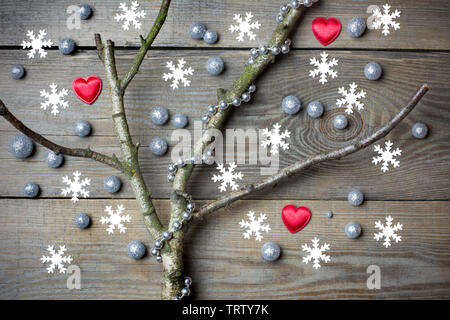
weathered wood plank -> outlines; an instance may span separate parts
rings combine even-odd
[[[449,257],[450,233],[449,202],[418,201],[368,202],[356,208],[343,201],[319,201],[288,200],[284,201],[242,201],[192,227],[187,236],[185,256],[186,272],[194,278],[194,299],[386,299],[411,298],[418,299],[450,299]],[[125,248],[129,240],[138,239],[149,245],[150,241],[134,200],[82,200],[76,207],[67,200],[4,200],[0,201],[0,240],[0,298],[5,299],[158,299],[161,267],[150,256],[136,262],[126,257]],[[48,244],[59,245],[65,244],[76,265],[81,268],[81,290],[70,291],[66,287],[67,274],[48,274],[40,261]],[[105,205],[123,204],[133,219],[125,234],[108,235],[100,221]],[[289,203],[308,206],[312,212],[312,218],[308,226],[294,236],[286,230],[279,216],[282,207]],[[271,231],[265,235],[262,242],[243,239],[239,222],[249,210],[267,213]],[[317,270],[302,263],[301,245],[316,237],[330,244],[331,261]],[[395,220],[403,224],[402,241],[387,248],[373,239],[374,223],[391,214]],[[260,257],[260,248],[264,241],[276,241],[282,248],[282,259],[273,263],[264,262]],[[366,268],[374,264],[381,268],[381,290],[368,290]],[[84,211],[91,215],[94,224],[88,229],[79,231],[72,223],[74,214]],[[361,238],[354,240],[347,239],[343,231],[345,224],[351,221],[358,221],[364,230]],[[157,209],[162,212],[165,221],[169,201],[156,201]],[[324,213],[330,210],[334,211],[334,218],[328,219]]]
[[[336,134],[326,119],[339,97],[338,88],[354,81],[367,92],[365,107],[361,114],[362,135],[371,133],[376,128],[390,119],[407,101],[421,83],[429,83],[431,90],[413,113],[388,136],[403,150],[400,167],[384,174],[370,162],[374,154],[372,149],[365,150],[346,158],[314,167],[293,178],[288,184],[255,197],[266,198],[344,199],[349,189],[355,187],[361,188],[370,200],[432,200],[448,198],[450,114],[447,104],[450,98],[450,76],[443,66],[450,64],[450,54],[438,53],[352,52],[329,52],[331,56],[339,59],[339,77],[324,85],[309,77],[309,58],[319,55],[318,51],[295,52],[281,60],[257,82],[258,91],[253,101],[237,110],[227,123],[227,128],[267,128],[278,122],[292,132],[291,149],[282,153],[279,165],[283,167],[307,156],[341,146],[346,143],[328,139]],[[154,157],[146,146],[154,136],[160,136],[169,140],[174,129],[171,124],[158,127],[149,122],[148,113],[154,105],[162,105],[170,109],[172,114],[179,112],[187,114],[192,122],[187,129],[193,130],[193,121],[200,118],[207,105],[215,101],[214,91],[219,87],[228,87],[241,71],[246,52],[152,51],[150,57],[143,63],[142,70],[130,86],[126,96],[127,114],[134,137],[143,144],[140,154],[142,168],[156,198],[167,198],[170,186],[166,182],[166,169],[171,156]],[[55,56],[27,67],[28,73],[25,79],[16,82],[9,78],[8,71],[19,55],[18,51],[0,50],[0,97],[25,123],[62,144],[82,147],[89,145],[95,149],[107,153],[118,152],[110,117],[108,93],[106,87],[95,104],[88,106],[78,100],[70,89],[73,78],[79,75],[97,74],[104,78],[102,68],[94,52],[82,52],[72,58]],[[111,197],[102,188],[102,180],[114,170],[88,160],[69,159],[61,169],[49,169],[42,160],[47,150],[39,146],[34,156],[24,161],[18,161],[9,153],[8,142],[18,132],[5,121],[0,121],[0,179],[11,183],[0,185],[0,196],[21,196],[21,189],[26,181],[35,181],[42,185],[42,197],[60,197],[61,177],[78,170],[92,178],[91,197]],[[191,86],[174,91],[161,79],[168,56],[173,60],[183,56],[196,71]],[[328,111],[322,120],[314,120],[308,117],[304,109],[297,116],[285,116],[280,109],[281,99],[288,94],[297,94],[305,106],[312,100],[321,100]],[[71,106],[56,117],[38,108],[42,101],[38,93],[52,82],[70,90],[67,100]],[[203,166],[195,171],[190,188],[195,198],[214,198],[219,193],[210,179],[216,168]],[[204,69],[204,63],[211,54],[220,54],[227,62],[227,71],[220,77],[209,76]],[[382,64],[385,74],[380,81],[372,82],[365,79],[362,70],[366,62],[375,60]],[[74,136],[72,126],[80,118],[93,122],[94,136],[85,139]],[[244,175],[243,183],[254,183],[261,179],[259,166],[246,164],[238,166]],[[416,121],[424,121],[432,131],[426,140],[413,139],[409,131]],[[118,68],[123,72],[133,56],[129,51],[119,51]],[[124,189],[114,197],[134,197],[126,183]],[[170,142],[171,150],[177,142]]]
[[[343,28],[342,35],[329,47],[350,48],[430,49],[450,50],[448,36],[450,30],[448,20],[450,13],[450,3],[445,0],[437,0],[427,4],[420,0],[392,0],[388,3],[395,9],[399,9],[402,13],[398,21],[401,25],[400,29],[386,37],[382,35],[380,30],[370,30],[361,38],[357,40],[350,38],[346,32],[347,23],[355,16],[367,18],[372,14],[366,12],[369,6],[375,4],[381,6],[386,2],[377,2],[365,0],[330,1],[322,0],[307,12],[294,37],[294,46],[298,48],[322,48],[321,44],[314,37],[311,30],[311,21],[316,17],[336,17],[341,20]],[[140,7],[148,13],[141,30],[135,30],[132,26],[129,31],[124,31],[119,23],[113,19],[118,10],[119,2],[110,0],[91,3],[95,13],[90,20],[82,21],[80,29],[69,30],[66,23],[69,16],[66,12],[67,8],[75,3],[69,0],[51,2],[40,0],[17,1],[13,0],[3,0],[0,13],[0,46],[19,46],[25,38],[27,30],[45,29],[55,46],[62,37],[72,37],[80,46],[94,46],[93,33],[101,33],[105,39],[111,38],[120,46],[137,46],[139,42],[139,34],[148,32],[159,9],[160,1],[140,1]],[[267,41],[276,25],[276,17],[279,11],[279,7],[288,1],[259,0],[256,4],[247,1],[223,0],[177,0],[172,2],[166,24],[155,42],[155,46],[174,47],[210,47],[202,41],[192,40],[188,33],[188,27],[193,22],[200,21],[219,32],[220,39],[216,47],[247,47],[256,46]],[[257,38],[253,41],[238,42],[228,29],[231,24],[236,24],[233,20],[234,14],[243,14],[250,11],[254,14],[254,19],[259,21],[262,25],[260,29],[256,30]],[[24,51],[21,59],[27,59]],[[56,51],[49,55],[59,55]]]

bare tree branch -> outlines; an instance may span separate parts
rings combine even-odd
[[[254,185],[247,185],[240,190],[229,194],[224,197],[209,203],[201,207],[193,216],[197,218],[200,218],[219,209],[224,207],[253,193],[267,188],[276,184],[280,183],[292,175],[297,173],[314,165],[323,162],[341,158],[361,150],[372,144],[378,140],[384,137],[396,127],[414,108],[430,88],[425,83],[417,92],[406,106],[389,122],[368,137],[357,141],[345,147],[317,155],[295,163],[283,169],[274,175],[263,181]]]
[[[37,143],[51,150],[57,154],[61,154],[69,156],[79,157],[92,159],[99,162],[103,163],[120,171],[124,173],[124,169],[121,163],[114,154],[112,157],[91,150],[90,148],[83,149],[77,148],[70,148],[59,145],[47,139],[38,133],[34,131],[29,128],[13,115],[2,101],[0,99],[0,115],[4,117],[7,121],[11,123],[14,127]]]

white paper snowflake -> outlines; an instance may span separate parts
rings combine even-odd
[[[113,234],[115,229],[119,229],[119,233],[125,233],[125,232],[127,228],[122,224],[125,222],[130,222],[132,218],[131,217],[130,215],[122,215],[125,208],[121,205],[117,205],[117,209],[115,210],[112,209],[112,206],[106,206],[105,210],[108,214],[108,216],[102,216],[100,220],[101,224],[109,224],[108,228],[106,229],[108,233],[109,234]]]
[[[263,129],[263,135],[266,139],[261,142],[262,147],[267,148],[270,144],[271,148],[271,155],[275,155],[279,153],[280,146],[284,150],[289,149],[289,144],[284,140],[290,137],[290,132],[286,130],[281,134],[280,131],[281,126],[277,123],[273,125],[273,129],[269,130],[268,128]]]
[[[85,189],[86,186],[90,185],[90,179],[86,178],[82,180],[80,180],[81,173],[79,171],[73,172],[73,181],[67,176],[63,177],[63,183],[67,184],[68,186],[67,188],[63,188],[62,191],[62,195],[67,196],[65,195],[72,194],[72,199],[71,199],[75,204],[78,200],[78,196],[82,196],[85,198],[89,197],[89,193],[90,192]]]
[[[330,245],[326,243],[324,243],[320,248],[319,245],[319,241],[321,240],[316,237],[315,238],[311,240],[312,244],[312,247],[306,244],[302,245],[302,250],[308,253],[307,257],[303,257],[303,263],[307,264],[311,261],[313,261],[313,268],[318,269],[320,266],[321,268],[320,261],[322,261],[325,263],[329,262],[331,257],[323,253],[329,250],[330,249]]]
[[[39,57],[42,58],[46,58],[47,54],[47,52],[42,48],[47,47],[51,47],[53,43],[51,40],[43,40],[46,35],[46,34],[45,30],[40,30],[38,36],[36,37],[34,33],[34,31],[30,30],[27,33],[27,37],[28,37],[30,41],[26,41],[24,40],[21,45],[22,45],[23,49],[31,48],[27,54],[29,59],[34,58],[36,53],[39,53]]]
[[[261,232],[267,232],[271,230],[270,225],[268,224],[263,224],[263,223],[267,218],[265,214],[261,213],[260,214],[257,220],[255,217],[255,213],[253,211],[249,211],[247,215],[249,219],[247,222],[243,218],[240,223],[240,228],[243,228],[248,229],[243,233],[244,239],[250,239],[251,236],[254,235],[257,241],[261,241],[263,238],[263,234],[262,236]]]
[[[234,14],[234,16],[233,20],[234,20],[239,24],[235,25],[230,25],[229,29],[232,33],[237,32],[238,32],[238,34],[236,38],[239,42],[243,42],[245,36],[248,36],[249,40],[255,40],[256,38],[256,34],[251,30],[259,29],[261,25],[258,21],[254,22],[250,22],[254,16],[251,12],[247,12],[245,16],[245,19],[242,18],[240,14]]]
[[[358,92],[356,92],[357,86],[354,82],[349,85],[350,90],[349,91],[345,90],[345,86],[338,89],[338,93],[342,95],[345,98],[337,99],[337,105],[341,107],[346,107],[345,113],[349,114],[353,114],[353,108],[359,109],[357,110],[360,111],[364,108],[364,104],[359,101],[361,99],[366,97],[366,92],[362,90]]]
[[[45,98],[45,101],[41,103],[41,109],[47,110],[48,107],[51,106],[51,113],[56,116],[59,112],[59,107],[66,109],[69,105],[67,101],[63,100],[63,96],[64,97],[68,95],[68,90],[64,88],[58,92],[57,88],[58,86],[54,83],[48,86],[50,87],[50,92],[44,89],[40,91],[40,96]]]
[[[132,23],[135,29],[140,29],[143,23],[139,22],[138,18],[144,18],[146,15],[145,11],[143,10],[138,11],[139,4],[137,1],[133,1],[130,7],[127,6],[126,3],[120,3],[119,9],[124,13],[118,14],[120,13],[116,13],[115,18],[116,22],[124,21],[122,25],[123,30],[129,30],[129,27],[131,23]]]
[[[379,29],[383,27],[382,33],[386,36],[390,33],[390,26],[395,30],[400,29],[400,23],[396,22],[395,19],[400,17],[401,11],[397,10],[392,13],[390,12],[391,6],[386,3],[383,7],[383,12],[378,8],[373,11],[373,17],[375,18],[373,22],[373,29]]]
[[[235,163],[233,162],[228,165],[228,169],[225,168],[223,164],[218,164],[217,168],[220,172],[222,174],[218,175],[213,175],[212,180],[215,182],[221,181],[221,184],[219,185],[219,189],[222,193],[223,192],[227,190],[227,185],[229,185],[230,186],[232,190],[237,191],[239,186],[236,184],[235,180],[242,180],[243,174],[240,172],[235,172],[236,167],[237,167]]]
[[[315,66],[316,68],[312,70],[310,70],[310,76],[313,78],[320,74],[320,78],[319,82],[323,84],[328,83],[327,76],[331,76],[333,79],[337,77],[338,77],[338,73],[331,68],[338,65],[338,60],[334,58],[332,60],[328,61],[328,53],[324,52],[320,54],[321,58],[321,60],[320,61],[314,57],[310,59],[310,64]]]
[[[402,149],[401,151],[398,147],[396,150],[391,150],[393,145],[393,143],[389,140],[385,142],[385,149],[383,150],[380,145],[375,145],[374,150],[380,155],[377,157],[373,157],[372,161],[376,166],[378,163],[382,163],[381,171],[385,172],[389,170],[389,164],[392,164],[394,168],[399,167],[400,161],[393,158],[400,155],[401,155]]]
[[[384,225],[379,221],[375,222],[375,228],[381,231],[382,232],[374,233],[374,238],[377,242],[381,239],[385,239],[383,245],[387,248],[392,245],[391,244],[391,239],[396,241],[396,243],[401,242],[401,236],[396,233],[397,231],[401,231],[403,227],[402,224],[398,223],[396,225],[392,225],[393,218],[391,216],[387,216],[385,219],[386,221],[386,225]]]
[[[48,273],[54,273],[55,268],[58,268],[59,272],[60,273],[64,273],[66,272],[66,268],[64,265],[65,263],[69,264],[72,262],[72,258],[69,254],[69,256],[65,256],[64,254],[67,250],[65,246],[59,246],[59,250],[56,252],[54,248],[54,246],[49,245],[46,250],[50,253],[50,256],[45,256],[44,254],[41,258],[42,263],[50,265],[47,268]]]
[[[183,58],[178,60],[178,63],[176,67],[172,61],[167,62],[166,66],[170,71],[170,73],[164,73],[163,76],[164,81],[172,80],[171,88],[174,90],[179,88],[179,82],[183,83],[184,87],[190,86],[190,80],[189,80],[185,77],[194,73],[194,69],[190,67],[184,69],[186,62]]]

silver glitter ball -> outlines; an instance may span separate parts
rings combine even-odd
[[[91,134],[91,125],[88,121],[82,120],[80,120],[76,122],[74,128],[75,134],[81,137],[85,137]]]
[[[77,227],[81,229],[84,229],[88,227],[90,223],[90,216],[85,213],[78,213],[80,214],[76,214],[74,218],[74,222]]]
[[[328,218],[332,218],[333,216],[333,212],[331,211],[327,212],[326,214]]]
[[[163,248],[164,243],[162,241],[158,240],[157,239],[154,243],[154,247],[159,250]]]
[[[185,128],[188,124],[188,119],[186,115],[182,114],[175,114],[172,119],[172,125],[176,128],[180,128],[178,129]]]
[[[29,137],[22,134],[19,134],[12,138],[10,142],[10,150],[11,154],[15,156],[16,158],[21,159],[27,158],[32,154],[34,149],[34,145],[32,141]]]
[[[274,261],[278,259],[280,255],[281,251],[279,245],[274,242],[265,242],[261,249],[261,253],[264,260],[269,261]]]
[[[238,107],[240,106],[242,102],[240,98],[238,98],[236,97],[232,99],[232,102],[233,106]]]
[[[322,116],[324,111],[324,108],[322,104],[318,101],[314,101],[310,103],[309,103],[307,107],[307,112],[310,117],[314,118],[318,118]]]
[[[224,70],[225,66],[224,62],[222,58],[217,56],[213,56],[208,59],[206,63],[206,69],[209,74],[213,75],[217,75],[221,74]]]
[[[185,220],[187,221],[191,219],[192,217],[192,213],[187,211],[186,211],[182,213],[182,217],[184,221]]]
[[[69,38],[64,38],[60,40],[58,46],[60,52],[65,55],[68,55],[73,53],[75,49],[75,41]]]
[[[129,242],[126,249],[129,256],[130,257],[134,259],[140,259],[145,255],[146,249],[145,245],[141,242],[141,241],[133,240]]]
[[[189,28],[189,32],[191,37],[194,39],[199,40],[203,38],[206,31],[206,28],[204,24],[196,22],[197,23],[192,23]]]
[[[64,160],[64,156],[61,154],[57,155],[56,153],[52,151],[48,151],[45,157],[45,160],[48,166],[52,168],[57,168],[61,166]]]
[[[414,124],[412,130],[412,134],[415,138],[422,139],[426,137],[428,133],[428,128],[426,124],[419,122]]]
[[[359,237],[361,233],[361,226],[356,222],[351,222],[346,225],[344,230],[347,237],[353,239],[355,239]]]
[[[300,100],[297,97],[293,96],[288,96],[284,98],[282,102],[282,109],[286,114],[293,115],[295,114],[302,108]]]
[[[378,63],[374,62],[370,62],[365,66],[364,71],[365,77],[370,80],[377,80],[381,77],[383,72],[381,67]]]
[[[182,226],[181,222],[177,221],[174,221],[172,224],[173,229],[175,230],[179,230],[183,227]]]
[[[23,189],[23,193],[26,197],[31,198],[35,198],[39,193],[40,189],[39,185],[33,182],[28,182],[24,185]]]
[[[87,4],[80,4],[79,6],[78,4],[79,10],[79,15],[82,20],[86,20],[90,18],[92,14],[92,10],[90,6]]]
[[[345,129],[348,125],[348,121],[347,118],[343,115],[336,115],[333,120],[333,124],[336,129],[341,130]]]
[[[358,38],[362,36],[366,29],[366,21],[362,18],[358,17],[354,17],[356,18],[351,19],[347,26],[347,32],[350,37],[354,38]]]
[[[181,291],[181,295],[184,296],[189,296],[190,294],[190,289],[186,287],[184,288],[182,288]]]
[[[362,192],[359,190],[355,189],[348,193],[348,202],[354,206],[358,206],[362,204],[364,200],[364,196]]]
[[[218,40],[218,33],[214,30],[208,29],[205,33],[203,37],[204,42],[208,43],[209,44],[215,44]]]
[[[19,79],[23,78],[25,74],[25,70],[23,66],[19,64],[14,64],[11,68],[10,73],[11,77],[15,79]]]
[[[150,113],[150,117],[151,121],[157,125],[163,125],[168,122],[169,117],[169,113],[167,109],[163,107],[156,107],[152,109]]]
[[[111,176],[106,177],[104,181],[104,188],[107,192],[111,193],[115,193],[119,191],[121,187],[121,181],[119,177],[113,175],[109,175]]]
[[[171,232],[167,231],[164,231],[163,234],[163,238],[166,240],[170,240],[172,237],[173,236]]]

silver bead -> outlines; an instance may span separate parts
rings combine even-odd
[[[252,93],[256,91],[256,86],[253,84],[249,86],[248,90],[251,94]]]
[[[290,49],[288,45],[284,44],[281,46],[281,51],[284,55],[285,54],[289,53]]]
[[[284,19],[284,16],[280,14],[280,15],[277,16],[277,22],[281,23]]]
[[[209,120],[209,115],[208,114],[204,114],[201,119],[201,120],[203,123],[207,123]]]
[[[286,39],[284,43],[285,45],[290,46],[291,46],[292,42],[290,39]]]
[[[179,230],[183,227],[182,226],[181,222],[177,221],[174,221],[172,224],[173,229],[175,230]]]
[[[262,54],[266,54],[268,51],[268,49],[266,45],[261,45],[259,48],[259,50]]]
[[[176,296],[171,299],[173,300],[181,300],[181,297],[177,296]]]
[[[259,53],[258,54],[258,49],[254,48],[253,47],[250,51],[250,55],[253,57],[257,57]]]
[[[288,7],[286,5],[282,5],[280,9],[280,10],[282,13],[286,13],[288,11]]]
[[[273,55],[277,55],[280,54],[281,50],[281,48],[279,47],[273,47],[272,46],[271,51]]]
[[[186,286],[190,286],[192,283],[192,278],[190,277],[185,277],[184,282],[184,283]]]
[[[161,250],[164,244],[162,241],[158,240],[157,239],[154,243],[154,247],[159,250],[160,248]]]
[[[186,206],[187,210],[192,211],[195,209],[195,204],[192,202],[188,202]]]
[[[184,298],[184,296],[188,296],[190,295],[190,291],[189,288],[182,288],[181,290],[181,294]]]
[[[219,107],[222,109],[226,109],[228,108],[228,104],[225,100],[221,100],[219,103]]]
[[[236,97],[232,99],[232,104],[236,107],[240,106],[242,101],[241,100],[241,99]]]
[[[253,65],[255,61],[254,58],[249,58],[248,60],[248,64],[251,65]]]
[[[197,159],[196,158],[195,156],[191,156],[190,160],[191,164],[195,164]]]
[[[192,217],[192,213],[187,211],[183,212],[182,216],[183,220],[189,221]]]
[[[295,9],[298,9],[300,6],[300,2],[298,0],[295,0],[291,1],[291,7]]]
[[[312,0],[304,0],[303,4],[304,4],[305,7],[311,7],[313,4]]]
[[[244,92],[241,97],[244,102],[249,102],[251,98],[251,95],[249,93],[245,92]]]
[[[185,163],[183,159],[181,158],[177,160],[177,165],[180,167],[184,167],[185,165]]]
[[[162,261],[162,257],[161,256],[157,256],[156,259],[157,262],[161,263]]]
[[[172,233],[168,231],[164,231],[163,234],[163,238],[166,240],[170,240],[172,237]]]
[[[168,168],[168,172],[170,173],[174,173],[176,170],[176,166],[172,164],[169,164]]]
[[[427,125],[421,122],[416,122],[418,123],[415,123],[412,129],[412,134],[415,138],[420,139],[422,139],[426,137],[428,133],[428,129]]]
[[[152,248],[150,252],[152,256],[158,256],[159,254],[159,250],[155,249],[157,248]]]
[[[211,105],[211,106],[208,107],[208,113],[213,114],[215,114],[216,110],[216,107]]]
[[[175,177],[176,176],[172,174],[168,174],[167,180],[169,181],[167,182],[173,182]]]

